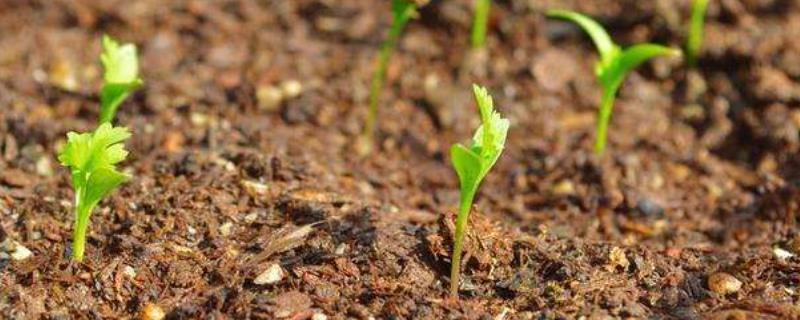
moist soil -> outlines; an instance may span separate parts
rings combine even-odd
[[[679,59],[657,59],[632,73],[620,91],[610,129],[609,148],[603,157],[592,154],[594,119],[600,93],[592,68],[596,55],[589,39],[573,25],[544,18],[547,8],[570,8],[598,18],[621,45],[650,41],[680,47],[686,37],[689,0],[494,1],[486,52],[469,50],[471,1],[433,1],[409,24],[389,69],[373,154],[361,158],[356,152],[377,52],[391,18],[389,1],[366,0],[220,1],[53,1],[15,0],[0,2],[0,237],[5,251],[0,263],[0,319],[155,318],[160,310],[167,318],[260,319],[558,319],[562,318],[749,319],[800,319],[800,236],[795,225],[800,181],[800,138],[800,2],[792,0],[723,0],[710,2],[704,47],[697,70],[689,71]],[[135,177],[101,203],[93,214],[85,263],[69,261],[73,195],[68,172],[55,159],[68,131],[89,131],[96,125],[101,70],[98,61],[102,33],[139,45],[145,87],[121,107],[116,121],[134,131],[124,169]],[[449,162],[449,145],[467,141],[479,123],[469,84],[487,85],[499,109],[512,123],[504,154],[481,187],[471,217],[459,300],[448,296],[452,222],[458,199],[458,182]]]

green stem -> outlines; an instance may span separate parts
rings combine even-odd
[[[460,274],[461,259],[463,244],[463,240],[467,226],[470,212],[476,189],[477,188],[461,190],[462,197],[460,201],[459,213],[456,220],[454,239],[454,246],[451,264],[450,287],[450,295],[457,298],[458,293]]]
[[[599,155],[603,153],[605,149],[607,140],[607,131],[613,109],[617,88],[614,86],[604,89],[601,106],[598,112],[595,146],[595,153]]]
[[[410,17],[407,15],[402,15],[394,18],[387,38],[381,47],[378,59],[378,65],[377,69],[373,75],[370,88],[369,104],[369,108],[364,128],[363,135],[366,142],[371,144],[373,134],[375,130],[378,111],[383,85],[384,84],[390,59],[395,49],[399,38]]]
[[[76,207],[76,214],[73,232],[72,255],[72,259],[78,262],[82,262],[84,257],[86,238],[92,208],[86,206],[81,200],[82,196],[82,192],[80,189],[76,191],[75,201]]]
[[[491,0],[476,0],[475,11],[472,32],[471,36],[472,48],[480,48],[484,46],[486,38],[487,28],[488,21],[491,3]]]
[[[693,3],[690,24],[690,28],[686,46],[687,62],[690,67],[695,67],[697,62],[697,58],[703,39],[703,29],[708,0],[695,0]]]

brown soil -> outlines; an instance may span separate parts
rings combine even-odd
[[[689,0],[496,1],[492,14],[487,64],[467,49],[472,1],[433,1],[410,25],[393,60],[381,112],[378,153],[361,160],[351,152],[366,110],[367,90],[377,49],[390,20],[388,2],[375,0],[81,1],[10,0],[0,2],[0,240],[25,245],[34,255],[24,260],[0,259],[0,319],[122,318],[162,309],[168,318],[341,319],[417,319],[681,318],[800,318],[800,233],[796,232],[800,135],[800,2],[789,0],[712,0],[705,47],[698,72],[687,72],[680,61],[658,59],[631,75],[621,91],[610,130],[609,152],[602,158],[591,154],[594,113],[600,94],[593,75],[594,48],[578,28],[543,17],[546,8],[572,8],[599,18],[622,44],[651,41],[680,46],[684,40]],[[134,131],[126,168],[136,177],[102,203],[93,216],[85,264],[75,264],[67,259],[73,217],[68,173],[54,158],[68,131],[92,129],[98,112],[100,34],[104,33],[139,44],[146,87],[120,109],[119,122]],[[460,301],[447,298],[452,213],[458,201],[456,177],[449,165],[448,146],[468,139],[478,122],[468,86],[473,81],[487,86],[512,124],[506,151],[481,188],[472,217]],[[742,282],[740,289],[708,282],[722,271]],[[272,281],[257,278],[267,271]]]

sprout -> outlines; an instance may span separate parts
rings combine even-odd
[[[132,44],[125,44],[120,46],[114,39],[104,35],[102,41],[103,51],[101,55],[101,62],[105,70],[104,77],[104,83],[101,90],[101,108],[100,123],[105,123],[112,122],[118,107],[130,94],[141,86],[143,82],[139,77],[139,71],[137,53],[136,47]]]
[[[383,86],[386,76],[389,61],[396,47],[399,38],[404,28],[410,19],[417,14],[417,3],[407,0],[392,0],[392,22],[387,39],[383,43],[379,53],[377,69],[373,75],[370,88],[369,105],[369,109],[365,124],[362,141],[364,153],[368,153],[372,143],[372,136],[375,130],[375,125]]]
[[[686,45],[687,64],[691,67],[696,67],[697,58],[703,39],[703,31],[706,11],[709,0],[693,0],[692,9],[689,33]]]
[[[491,3],[491,0],[476,0],[475,5],[475,13],[473,23],[471,38],[472,48],[480,48],[484,47],[485,43]]]
[[[680,51],[675,49],[659,45],[647,43],[634,45],[628,48],[623,49],[614,43],[604,28],[591,18],[575,12],[560,10],[552,10],[547,13],[550,17],[568,20],[577,24],[587,32],[593,41],[600,55],[600,59],[596,65],[595,70],[596,75],[603,89],[602,100],[598,116],[596,132],[595,150],[596,154],[602,154],[606,144],[607,129],[617,91],[628,74],[641,63],[658,56],[680,56]]]
[[[468,219],[473,200],[481,182],[499,158],[503,150],[509,125],[509,120],[503,118],[494,110],[492,99],[485,88],[473,84],[473,89],[480,113],[482,125],[476,131],[469,147],[457,143],[450,148],[453,166],[459,178],[460,184],[460,201],[459,212],[457,216],[451,268],[451,283],[450,287],[451,295],[456,296],[458,291],[461,256],[464,236],[467,226]]]
[[[72,258],[79,262],[83,261],[88,226],[93,208],[108,194],[123,183],[130,179],[130,176],[117,171],[115,165],[125,159],[128,154],[122,142],[132,136],[126,127],[114,127],[108,123],[103,123],[92,133],[79,133],[71,132],[67,134],[68,142],[59,154],[58,158],[62,165],[70,168],[73,186],[75,193],[75,221],[73,233],[73,241]]]

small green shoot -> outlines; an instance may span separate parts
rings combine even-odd
[[[709,0],[694,0],[692,6],[690,26],[686,47],[687,64],[693,68],[696,66],[698,54],[702,45],[705,16]]]
[[[607,138],[607,129],[610,119],[617,91],[629,73],[643,62],[658,56],[681,56],[681,51],[656,44],[637,44],[625,49],[623,49],[612,41],[606,30],[599,23],[584,15],[566,10],[552,10],[547,13],[549,17],[567,20],[577,24],[587,32],[599,51],[600,59],[596,65],[595,70],[596,75],[602,87],[602,100],[598,115],[596,131],[595,152],[600,155],[604,152]]]
[[[387,71],[389,61],[397,45],[398,40],[409,20],[417,14],[417,6],[413,1],[405,0],[392,0],[392,22],[388,36],[382,45],[379,53],[377,70],[374,73],[371,81],[369,101],[369,108],[364,128],[363,134],[364,152],[368,153],[372,145],[372,139],[375,129],[381,95]]]
[[[73,232],[72,259],[82,263],[84,256],[86,239],[86,235],[92,211],[97,204],[112,191],[123,183],[129,180],[130,176],[116,170],[116,164],[124,160],[128,154],[122,142],[132,136],[126,127],[114,127],[109,123],[103,123],[92,133],[80,133],[71,132],[67,134],[68,140],[58,157],[62,165],[70,168],[73,186],[75,193],[75,220]]]
[[[486,89],[474,84],[473,89],[480,114],[482,124],[476,131],[469,147],[459,144],[453,145],[450,150],[453,166],[459,178],[460,184],[460,201],[459,212],[457,216],[452,259],[450,291],[452,296],[457,296],[459,284],[461,258],[463,241],[473,200],[481,182],[499,158],[503,150],[510,122],[494,110],[492,99]]]
[[[114,118],[117,110],[120,104],[137,89],[144,83],[139,77],[139,70],[136,45],[130,44],[121,44],[105,34],[102,39],[103,51],[101,55],[101,62],[104,68],[104,82],[101,91],[101,108],[100,123],[110,123]]]
[[[491,0],[475,0],[475,11],[472,30],[471,37],[471,42],[473,49],[483,48],[485,44],[490,9],[491,5]]]

